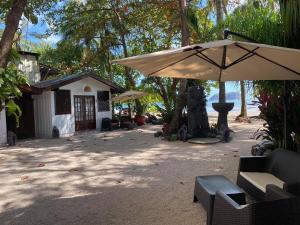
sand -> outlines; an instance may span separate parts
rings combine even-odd
[[[213,145],[198,145],[176,141],[168,142],[154,137],[154,133],[162,127],[158,126],[145,126],[129,131],[120,130],[104,133],[93,131],[79,134],[70,138],[55,139],[41,139],[20,141],[17,146],[8,148],[0,148],[0,225],[124,225],[197,225],[206,224],[206,216],[205,212],[200,204],[192,202],[195,175],[223,174],[235,182],[239,159],[239,155],[250,155],[250,147],[257,142],[251,138],[254,131],[261,126],[262,121],[255,121],[250,124],[241,124],[230,121],[230,127],[234,130],[233,139],[230,143],[220,143]],[[217,119],[212,116],[211,120]]]

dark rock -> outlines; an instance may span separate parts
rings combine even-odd
[[[52,130],[52,138],[59,138],[60,137],[60,133],[59,130],[55,125]]]
[[[187,124],[183,124],[178,131],[178,134],[177,135],[179,140],[186,142],[188,139],[188,129],[186,125]]]
[[[161,131],[156,131],[158,132],[154,133],[154,137],[159,137],[163,135],[163,132]]]
[[[169,138],[168,140],[171,141],[176,141],[178,139],[177,134],[172,134]]]
[[[251,153],[254,156],[261,156],[269,154],[275,147],[274,143],[271,141],[264,141],[260,143],[252,146]]]
[[[223,126],[220,131],[221,137],[221,141],[225,143],[229,142],[231,140],[230,133],[231,132],[229,128],[224,126]]]

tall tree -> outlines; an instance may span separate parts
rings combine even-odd
[[[27,3],[27,0],[14,0],[10,9],[7,14],[5,21],[5,27],[0,42],[0,68],[5,68],[8,62],[8,58],[11,50],[15,34],[17,30],[19,23],[19,22],[24,11]]]
[[[173,117],[170,125],[169,132],[172,133],[176,133],[179,128],[181,120],[182,115],[182,111],[186,103],[186,90],[187,80],[185,79],[180,79],[179,93],[178,94],[176,101],[176,105]],[[182,46],[184,46],[189,45],[190,41],[189,40],[189,33],[188,26],[186,18],[188,5],[186,0],[179,0],[179,6],[181,17],[181,38]]]

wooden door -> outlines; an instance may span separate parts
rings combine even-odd
[[[77,131],[91,129],[96,129],[96,124],[95,105],[95,97],[93,96],[83,96],[75,95],[74,98],[74,103],[75,123],[75,130]]]

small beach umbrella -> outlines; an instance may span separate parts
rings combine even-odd
[[[111,100],[115,102],[124,102],[132,100],[138,99],[147,95],[149,94],[143,92],[130,90],[131,91],[127,91],[121,94],[120,95],[113,98]]]

